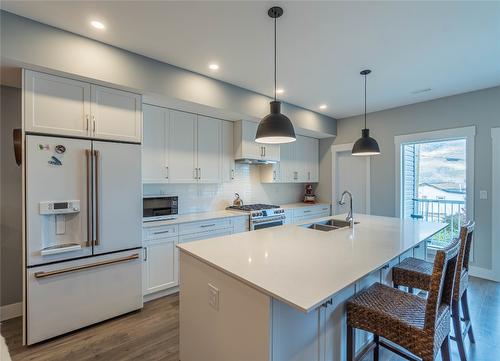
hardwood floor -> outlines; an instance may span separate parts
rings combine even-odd
[[[38,344],[28,347],[22,345],[22,321],[20,317],[1,323],[1,333],[5,338],[13,361],[22,360],[51,361],[84,361],[88,360],[99,361],[155,360],[170,361],[177,361],[179,344],[178,321],[179,298],[177,294],[169,296],[146,303],[143,310],[135,312]]]
[[[21,318],[13,319],[2,323],[0,329],[7,342],[13,360],[60,361],[64,360],[79,361],[93,360],[98,361],[125,361],[130,360],[153,361],[160,360],[177,361],[179,341],[178,324],[178,314],[179,302],[178,293],[146,303],[143,310],[129,314],[30,347],[21,346],[22,330]],[[469,287],[471,314],[477,345],[470,345],[467,339],[468,361],[490,361],[500,359],[500,309],[500,284],[475,278],[472,278]],[[381,360],[386,361],[398,361],[403,360],[383,350]],[[456,345],[452,342],[452,361],[459,361]],[[372,360],[369,354],[365,360]]]

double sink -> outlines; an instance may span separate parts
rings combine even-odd
[[[341,220],[333,219],[329,219],[329,220],[321,222],[310,224],[304,225],[304,227],[311,229],[327,232],[342,228],[349,227],[349,223],[350,222]],[[354,224],[358,224],[360,222],[354,222]]]

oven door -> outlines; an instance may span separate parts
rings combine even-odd
[[[143,220],[148,221],[165,219],[178,214],[178,196],[149,196],[143,198]]]
[[[284,224],[284,219],[280,218],[279,219],[265,220],[256,221],[252,221],[250,227],[251,230],[255,230],[272,227],[281,226]]]

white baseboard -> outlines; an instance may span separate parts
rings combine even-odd
[[[179,287],[173,287],[162,291],[154,292],[156,293],[148,294],[143,296],[143,300],[144,302],[148,302],[156,299],[170,295],[174,293],[179,292]]]
[[[471,276],[485,279],[497,282],[500,282],[500,278],[499,277],[495,275],[494,271],[491,269],[487,269],[475,266],[470,266],[469,271],[469,273]]]
[[[18,302],[20,303],[17,303],[6,305],[0,307],[0,321],[4,321],[17,317],[22,316],[22,302]]]

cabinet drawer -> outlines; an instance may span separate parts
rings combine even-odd
[[[151,228],[144,231],[144,239],[147,240],[152,240],[161,238],[172,237],[177,236],[178,232],[178,226],[176,225],[172,225],[170,226],[163,226]]]
[[[218,237],[229,235],[232,233],[232,229],[221,229],[219,230],[212,230],[199,233],[191,234],[187,235],[183,235],[179,237],[179,243],[184,243],[188,242],[201,240]]]
[[[187,223],[179,225],[179,234],[182,235],[193,234],[203,232],[216,230],[228,228],[232,228],[232,220],[229,218],[225,219],[221,219],[201,221],[197,222]]]
[[[316,216],[320,217],[325,215],[326,216],[330,215],[330,206],[328,205],[311,205],[313,206],[306,207],[302,207],[293,209],[293,214],[294,218],[297,217],[303,217]]]

